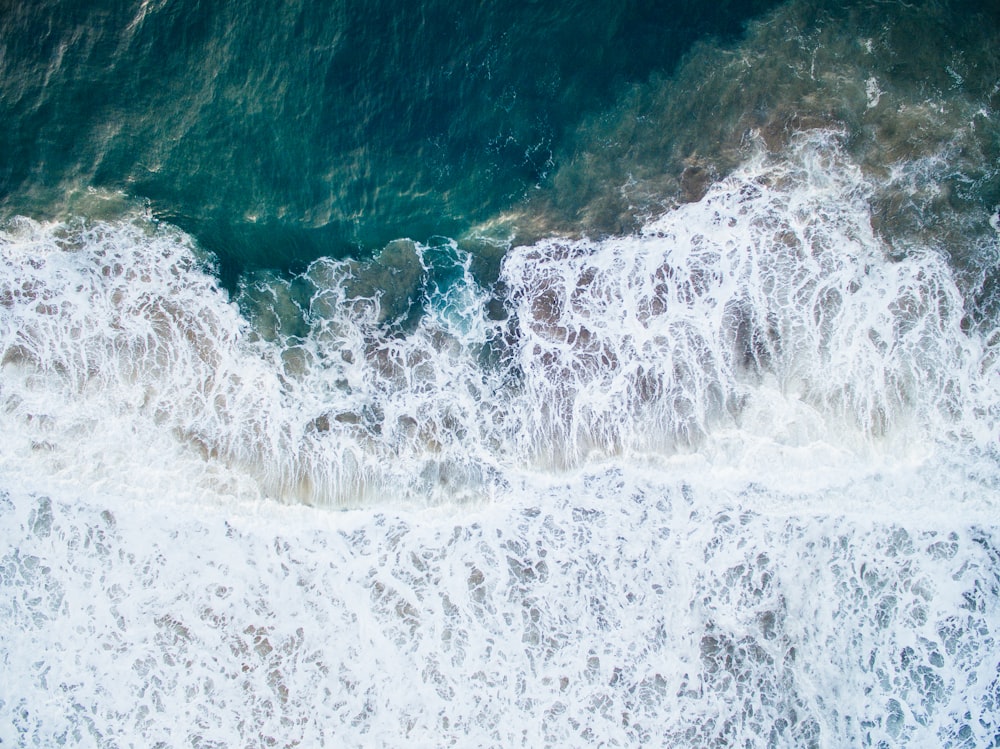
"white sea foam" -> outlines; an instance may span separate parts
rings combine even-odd
[[[711,190],[704,200],[667,214],[636,236],[595,242],[550,240],[509,251],[501,274],[511,318],[503,323],[486,318],[486,295],[470,277],[467,258],[453,245],[415,250],[422,265],[425,315],[406,334],[384,325],[379,293],[359,297],[348,294],[357,265],[320,260],[294,283],[309,288],[309,298],[295,307],[288,283],[271,279],[266,300],[279,321],[273,343],[255,337],[211,276],[200,268],[188,239],[172,229],[128,222],[53,227],[21,222],[6,234],[3,339],[5,417],[57,463],[81,451],[74,435],[116,423],[81,464],[89,466],[131,449],[116,437],[124,427],[143,449],[167,439],[163,450],[198,448],[208,460],[253,473],[264,493],[314,502],[360,502],[371,498],[488,493],[506,484],[511,469],[581,465],[591,459],[618,455],[667,456],[690,450],[712,451],[735,434],[749,448],[764,439],[794,449],[822,441],[838,452],[889,446],[893,452],[943,441],[960,450],[991,450],[995,442],[992,359],[962,327],[963,301],[942,254],[913,249],[903,261],[890,262],[869,225],[868,190],[859,172],[839,153],[836,134],[814,132],[795,144],[795,158],[771,164],[762,157]],[[282,305],[301,317],[307,333],[281,334]],[[126,476],[135,457],[120,456]]]
[[[774,498],[751,486],[740,493],[712,490],[620,464],[541,485],[521,485],[504,503],[460,514],[363,510],[336,515],[269,504],[216,508],[169,502],[129,503],[112,494],[51,498],[12,487],[3,504],[6,551],[2,560],[5,683],[0,694],[4,742],[16,745],[319,745],[512,746],[617,744],[797,746],[858,745],[986,746],[996,731],[998,572],[995,533],[950,517],[911,513],[895,522],[835,511],[842,498],[876,507],[888,496],[926,490],[909,479],[855,482],[843,492],[826,492],[827,514],[771,515],[753,508]]]
[[[219,287],[185,234],[144,220],[48,225],[17,219],[0,236],[0,406],[1,618],[0,742],[26,746],[452,745],[984,746],[995,738],[999,710],[996,361],[988,336],[963,326],[963,300],[941,253],[915,248],[893,261],[870,226],[869,186],[841,150],[837,132],[798,135],[782,158],[760,155],[693,203],[653,221],[637,236],[596,241],[554,239],[508,251],[500,276],[509,318],[496,322],[457,245],[415,248],[424,314],[404,325],[385,321],[389,301],[352,283],[375,267],[319,260],[299,280],[268,282],[272,332],[259,336]],[[310,508],[294,500],[356,506],[339,514]]]

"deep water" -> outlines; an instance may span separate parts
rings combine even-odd
[[[768,6],[763,0],[740,3],[675,3],[668,9],[655,2],[492,3],[468,9],[449,2],[213,2],[46,2],[9,5],[4,13],[3,110],[5,155],[0,192],[12,210],[51,215],[70,190],[91,187],[122,191],[149,201],[155,214],[189,232],[218,256],[227,274],[262,268],[286,269],[323,256],[368,254],[399,237],[455,236],[524,200],[530,191],[546,182],[557,152],[582,116],[606,107],[626,84],[644,81],[652,71],[670,72],[692,44],[703,37],[735,37],[746,19]]]
[[[460,10],[453,3],[0,2],[0,746],[519,746],[1000,747],[1000,398],[1000,19],[992,2],[498,3]]]

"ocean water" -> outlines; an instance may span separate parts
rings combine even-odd
[[[1000,17],[994,2],[555,3],[503,3],[459,11],[453,3],[141,2],[0,4],[0,745],[127,747],[387,746],[1000,747]]]

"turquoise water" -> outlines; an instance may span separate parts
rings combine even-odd
[[[497,3],[461,10],[451,3],[0,2],[0,746],[378,746],[1000,747],[1000,398],[1000,17],[994,2]]]

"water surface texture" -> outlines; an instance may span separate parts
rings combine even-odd
[[[363,746],[1000,747],[1000,15],[992,2],[496,3],[461,10],[453,2],[0,2],[0,292],[0,746]]]

